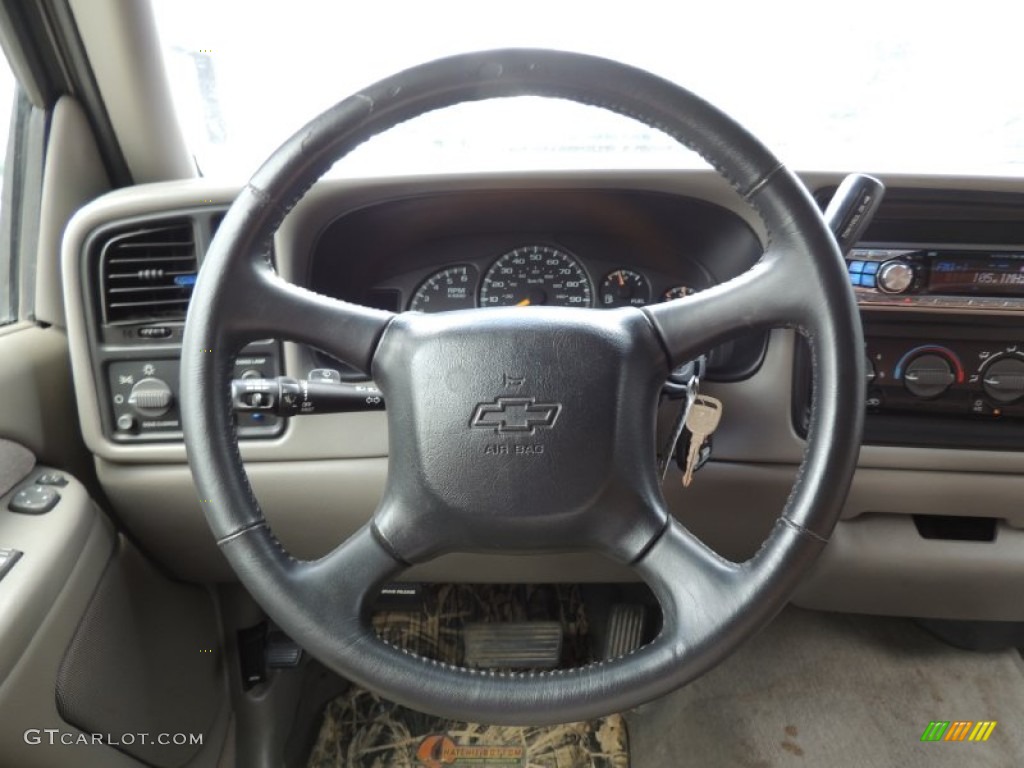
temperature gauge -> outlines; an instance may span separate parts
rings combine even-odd
[[[662,294],[661,301],[669,301],[687,296],[695,292],[695,289],[685,286],[679,285],[668,289]]]
[[[626,269],[619,269],[607,275],[601,283],[599,289],[599,306],[606,308],[629,306],[643,306],[649,302],[650,289],[646,278],[637,272]]]

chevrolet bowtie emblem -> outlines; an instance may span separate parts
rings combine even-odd
[[[490,428],[499,433],[533,433],[538,428],[550,428],[554,426],[562,408],[560,404],[536,403],[535,398],[509,397],[499,397],[492,403],[481,403],[476,406],[471,422],[470,427]]]

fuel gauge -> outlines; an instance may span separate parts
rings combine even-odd
[[[643,306],[648,303],[650,295],[650,289],[647,279],[639,273],[629,269],[619,269],[608,274],[601,283],[599,289],[599,306],[606,308],[629,306]]]

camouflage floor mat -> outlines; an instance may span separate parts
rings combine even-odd
[[[464,766],[491,768],[629,768],[627,729],[623,717],[616,715],[594,721],[557,726],[520,728],[482,725],[445,720],[403,708],[355,686],[329,704],[308,764],[309,768],[458,768]],[[454,664],[464,664],[465,654],[462,627],[467,622],[557,620],[563,627],[562,666],[574,666],[590,662],[586,617],[578,589],[568,586],[518,585],[444,585],[424,587],[417,605],[405,610],[387,610],[374,615],[374,626],[384,640],[418,654]]]

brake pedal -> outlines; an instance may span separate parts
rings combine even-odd
[[[495,623],[477,622],[467,622],[464,627],[465,664],[470,667],[485,668],[553,668],[558,666],[562,655],[563,634],[561,624],[553,621],[528,621]]]

